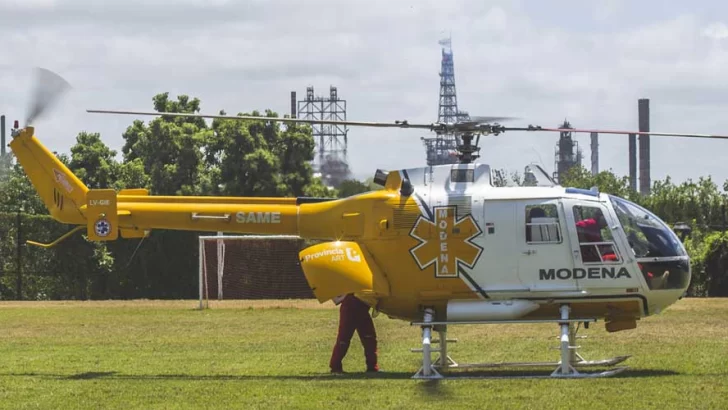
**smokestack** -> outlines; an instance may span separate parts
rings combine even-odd
[[[630,187],[633,191],[637,191],[637,165],[636,142],[636,134],[629,134],[629,175]]]
[[[640,185],[640,193],[646,195],[650,193],[651,184],[650,169],[650,135],[640,135],[639,140],[639,161],[640,173],[639,177]],[[650,132],[649,109],[649,99],[638,99],[639,132]]]
[[[590,134],[591,138],[591,169],[592,175],[597,175],[599,172],[599,165],[598,142],[598,133],[593,132]]]
[[[0,118],[0,157],[5,155],[6,153],[6,132],[5,115],[1,115]]]
[[[291,107],[291,118],[297,118],[296,115],[296,91],[291,91],[291,103],[290,101]]]

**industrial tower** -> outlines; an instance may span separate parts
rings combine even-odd
[[[629,174],[630,188],[644,195],[650,194],[651,189],[650,162],[650,135],[639,135],[639,148],[636,134],[629,134],[629,153]],[[640,132],[650,132],[650,111],[648,98],[642,98],[638,100],[638,124]],[[638,153],[639,155],[639,182],[637,172],[638,170]]]
[[[348,130],[345,126],[326,124],[311,124],[313,136],[316,143],[316,155],[313,166],[315,172],[320,174],[325,185],[331,187],[338,187],[340,183],[351,176],[347,160]],[[330,86],[329,97],[314,96],[314,89],[311,85],[307,90],[305,99],[298,102],[298,113],[301,118],[311,120],[325,120],[346,121],[346,100],[339,99],[336,87]],[[295,92],[291,93],[292,116],[296,117],[294,110]]]
[[[561,183],[563,177],[567,174],[569,170],[575,166],[581,166],[582,160],[582,151],[578,145],[578,141],[573,140],[571,131],[564,131],[560,133],[560,137],[555,149],[555,166],[554,179],[559,183]],[[565,129],[574,129],[566,119],[560,128]]]
[[[598,140],[598,133],[593,132],[590,133],[591,145],[591,171],[592,175],[597,175],[599,172],[599,158],[598,145],[599,147]]]
[[[441,47],[442,58],[441,60],[438,122],[445,123],[454,123],[470,120],[468,112],[458,110],[454,70],[453,54],[451,44],[451,38],[443,39],[438,42]],[[426,159],[428,165],[437,165],[457,163],[458,159],[457,154],[457,147],[459,142],[455,135],[444,133],[437,133],[437,137],[421,138],[426,147]]]
[[[0,158],[4,157],[6,153],[6,132],[5,115],[1,115],[0,118]]]

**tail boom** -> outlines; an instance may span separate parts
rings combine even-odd
[[[286,205],[265,203],[258,198],[242,198],[208,197],[196,202],[189,197],[174,197],[174,202],[161,197],[150,196],[141,201],[127,202],[125,197],[119,197],[119,228],[124,229],[144,230],[165,229],[214,232],[221,231],[232,233],[249,234],[298,235],[298,206],[291,204]],[[245,202],[250,199],[254,201]]]

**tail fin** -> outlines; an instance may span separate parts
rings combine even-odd
[[[79,225],[86,224],[86,218],[82,210],[86,203],[87,187],[52,153],[35,138],[33,127],[27,127],[17,133],[9,145],[53,218],[60,222]]]

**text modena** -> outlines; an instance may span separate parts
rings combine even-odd
[[[616,271],[615,267],[603,267],[601,268],[596,267],[592,268],[586,269],[581,268],[569,269],[565,268],[559,269],[539,269],[539,280],[551,280],[560,279],[564,280],[573,279],[601,279],[612,278],[612,279],[624,277],[630,278],[631,277],[627,269],[623,267]]]

